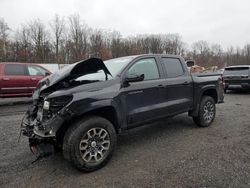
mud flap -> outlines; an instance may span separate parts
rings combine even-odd
[[[196,108],[191,111],[188,112],[188,115],[193,117],[197,117],[199,113],[200,104],[197,104]]]

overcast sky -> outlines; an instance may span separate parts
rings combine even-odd
[[[107,29],[114,29],[120,31],[123,36],[153,33],[179,33],[183,38],[183,40],[189,44],[199,40],[206,40],[212,43],[220,43],[226,49],[229,45],[240,46],[250,42],[250,0],[160,0],[0,0],[0,17],[2,16],[12,29],[14,29],[34,18],[40,18],[42,21],[47,22],[52,19],[55,14],[66,17],[69,15],[77,13],[82,17],[89,26],[96,28]]]

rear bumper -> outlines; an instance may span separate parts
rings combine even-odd
[[[250,80],[246,79],[248,80],[225,80],[225,89],[250,89]]]
[[[241,84],[225,84],[225,89],[250,89],[250,84],[243,83]]]

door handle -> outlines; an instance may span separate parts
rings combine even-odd
[[[9,79],[11,78],[6,78],[6,77],[2,79],[5,81],[11,80]]]
[[[36,80],[36,78],[31,78],[31,80]]]
[[[158,88],[165,88],[165,86],[161,84],[160,85],[159,83]]]
[[[189,85],[189,83],[190,82],[186,81],[181,84],[183,85]]]
[[[143,90],[139,90],[137,91],[132,91],[127,94],[129,95],[138,94],[143,93]]]

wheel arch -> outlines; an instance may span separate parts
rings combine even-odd
[[[200,100],[205,96],[209,96],[213,98],[216,104],[218,101],[218,94],[216,89],[214,88],[209,88],[207,89],[202,92],[202,94]]]
[[[117,134],[121,132],[120,131],[121,126],[119,113],[117,107],[113,105],[110,103],[102,103],[107,105],[93,106],[89,107],[91,108],[86,108],[84,111],[76,113],[68,120],[64,122],[60,128],[58,130],[56,134],[56,138],[60,145],[62,144],[64,136],[66,132],[69,128],[70,127],[78,121],[88,116],[97,116],[102,117],[110,121],[113,125]]]
[[[201,91],[195,107],[192,111],[189,111],[189,116],[193,116],[194,117],[198,116],[200,104],[201,101],[204,96],[209,96],[213,98],[216,104],[217,102],[218,104],[218,93],[215,86],[211,85],[203,88],[202,89]]]

